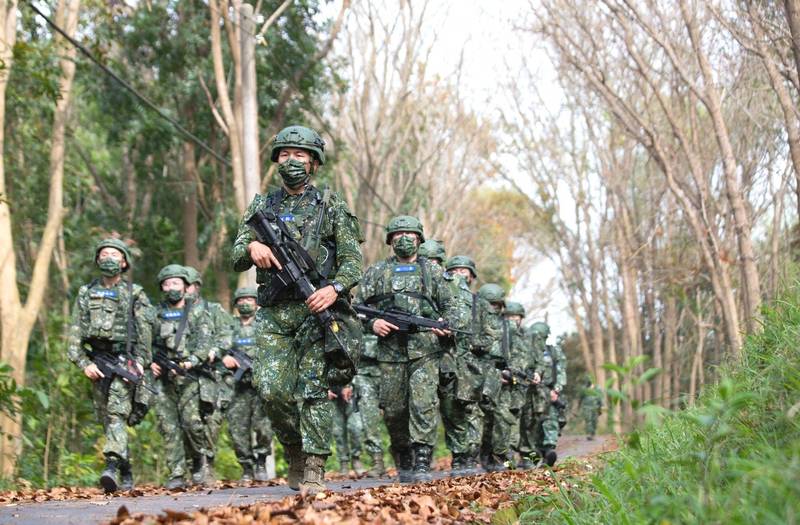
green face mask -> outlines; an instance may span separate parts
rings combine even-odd
[[[102,275],[108,277],[113,277],[121,273],[122,269],[120,260],[109,257],[106,257],[99,259],[97,263]]]
[[[308,179],[309,175],[306,172],[306,163],[293,159],[288,160],[279,164],[277,170],[287,188],[294,189],[299,187]]]
[[[417,250],[415,239],[411,236],[403,235],[402,236],[396,237],[392,240],[392,247],[395,254],[401,258],[407,258],[412,256]]]
[[[252,304],[248,303],[245,303],[237,305],[237,309],[239,313],[242,317],[250,317],[254,314],[256,310],[256,306]]]
[[[176,304],[181,301],[184,297],[184,291],[176,289],[171,289],[162,293],[165,300],[171,304]]]

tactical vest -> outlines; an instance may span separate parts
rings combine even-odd
[[[430,295],[432,284],[430,276],[430,262],[424,257],[418,257],[414,263],[403,263],[396,261],[389,261],[384,270],[380,288],[385,291],[364,299],[364,304],[368,306],[375,306],[381,309],[396,309],[408,313],[434,319],[439,317],[436,306]]]
[[[88,325],[86,329],[87,333],[81,335],[86,339],[97,339],[110,341],[115,343],[126,341],[129,324],[127,318],[133,298],[133,293],[124,294],[121,289],[123,285],[127,285],[126,281],[122,281],[112,289],[108,289],[98,286],[100,281],[93,281],[88,287],[87,292],[88,314]]]
[[[153,342],[154,350],[162,349],[166,351],[168,356],[173,359],[182,360],[187,359],[190,353],[187,348],[187,339],[190,331],[191,313],[191,308],[174,309],[162,304],[159,308],[156,321],[156,328],[153,334]],[[176,342],[178,329],[185,315],[190,317],[186,321],[186,326],[176,347]]]

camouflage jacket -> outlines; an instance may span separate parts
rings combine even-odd
[[[443,277],[443,270],[438,264],[425,258],[419,258],[413,263],[402,263],[394,255],[371,266],[366,272],[356,295],[356,302],[378,309],[384,310],[394,308],[410,314],[435,319],[442,317],[448,320],[457,318],[459,314],[450,288]],[[407,334],[402,334],[395,332],[384,338],[379,338],[377,349],[377,360],[387,362],[402,362],[442,351],[438,339],[429,331]],[[374,319],[365,323],[365,330],[369,333],[373,333]]]
[[[509,367],[517,371],[523,372],[528,375],[532,376],[535,371],[541,374],[541,355],[534,350],[522,328],[518,327],[514,322],[506,319],[504,322],[506,326],[503,333],[503,342],[504,354],[508,356],[507,362]]]
[[[248,251],[248,245],[257,238],[246,222],[259,209],[272,209],[283,221],[296,241],[306,248],[314,259],[323,279],[338,282],[348,291],[361,280],[363,260],[359,244],[364,241],[357,217],[352,214],[342,197],[333,192],[321,220],[321,224],[317,225],[324,194],[310,184],[301,195],[290,195],[282,189],[266,195],[256,195],[243,216],[233,248],[231,258],[234,270],[240,272],[248,270],[253,264]],[[259,302],[262,306],[272,283],[272,271],[258,268],[256,273],[259,286]],[[287,290],[290,296],[277,298],[281,300],[299,300],[290,294],[295,290]],[[319,229],[319,243],[311,242],[318,227]]]
[[[223,356],[231,347],[233,343],[233,318],[229,313],[225,311],[221,304],[216,302],[210,302],[201,297],[193,307],[204,312],[208,315],[211,322],[211,351],[217,359]]]
[[[597,387],[583,389],[580,400],[580,405],[581,409],[590,410],[598,410],[603,408],[603,391]]]
[[[213,347],[213,322],[208,312],[203,309],[192,306],[188,308],[189,314],[188,320],[180,341],[176,347],[176,333],[187,308],[175,308],[163,303],[151,309],[152,343],[152,352],[165,351],[168,358],[177,362],[190,361],[195,368],[206,362]]]
[[[147,342],[150,335],[147,313],[150,307],[150,303],[141,286],[135,284],[129,285],[127,281],[121,280],[113,287],[106,289],[98,279],[80,288],[74,305],[70,329],[67,353],[70,360],[82,369],[92,363],[88,355],[90,339],[103,346],[108,345],[112,351],[121,353],[125,351],[127,337],[131,337],[130,345],[132,357],[143,366],[149,364],[149,346]],[[133,333],[128,334],[128,325],[131,308],[131,298],[133,298]]]
[[[542,378],[541,385],[548,390],[555,390],[561,392],[567,384],[566,369],[566,358],[563,352],[558,346],[546,345],[542,354]]]
[[[455,333],[456,353],[460,355],[466,352],[471,352],[477,355],[489,352],[493,345],[497,344],[500,335],[489,321],[489,312],[487,308],[487,304],[471,291],[467,282],[462,276],[446,273],[444,278],[451,285],[455,314],[450,320],[453,327],[470,333]]]

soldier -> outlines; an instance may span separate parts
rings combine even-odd
[[[268,478],[266,468],[266,459],[271,454],[272,430],[265,406],[252,383],[252,372],[248,370],[234,384],[232,375],[225,378],[233,384],[232,398],[225,413],[233,447],[240,465],[243,470],[242,481],[256,480],[265,482]],[[249,288],[238,288],[234,295],[234,304],[239,316],[234,322],[233,339],[233,349],[235,353],[240,352],[253,360],[256,341],[257,289]],[[243,365],[232,355],[228,354],[222,358],[223,365],[230,369],[236,369]]]
[[[594,385],[590,378],[586,383],[586,387],[582,393],[579,406],[581,410],[585,425],[588,440],[593,440],[596,433],[598,418],[602,414],[603,404],[603,394],[602,390]]]
[[[329,389],[328,396],[334,403],[333,424],[333,431],[337,454],[340,464],[340,474],[347,476],[351,465],[357,475],[361,476],[366,472],[360,460],[362,433],[362,421],[359,413],[359,397],[352,384]]]
[[[186,291],[186,299],[193,302],[193,308],[206,313],[211,322],[211,349],[209,353],[208,368],[211,374],[200,374],[199,379],[202,408],[211,412],[203,413],[203,418],[206,423],[210,442],[217,444],[225,411],[233,394],[233,390],[226,380],[230,375],[227,370],[222,364],[221,358],[232,347],[233,331],[233,319],[224,309],[220,303],[209,301],[202,297],[201,287],[203,283],[201,273],[191,266],[185,266],[189,279],[189,285]],[[193,483],[199,484],[204,471],[201,464],[203,458],[193,456],[192,461]],[[213,466],[214,456],[207,458],[210,462],[208,472],[213,472]]]
[[[567,423],[567,416],[570,403],[569,399],[566,394],[566,392],[562,392],[560,396],[560,402],[557,407],[558,409],[559,438],[562,434],[563,430]],[[563,350],[563,344],[565,337],[563,334],[557,337],[555,346],[559,355],[561,355],[564,363],[565,371],[566,369],[566,356]]]
[[[556,348],[546,344],[546,339],[550,332],[549,326],[543,322],[536,322],[529,329],[534,347],[542,349],[542,381],[535,390],[532,398],[526,405],[532,406],[532,411],[523,417],[520,448],[521,454],[529,459],[540,459],[542,463],[553,466],[557,459],[556,448],[558,437],[558,407],[561,401],[560,396],[566,384],[566,364],[563,358],[563,354]],[[529,467],[528,463],[523,461],[525,469]]]
[[[453,294],[460,313],[455,327],[471,333],[455,333],[454,342],[447,350],[440,366],[440,389],[441,412],[445,431],[445,442],[452,455],[451,476],[478,474],[478,456],[480,447],[481,419],[477,416],[483,381],[481,363],[478,356],[484,354],[492,342],[491,333],[487,327],[486,309],[482,306],[478,297],[470,291],[470,286],[477,277],[475,262],[469,256],[457,255],[447,260],[445,278],[454,288]]]
[[[429,239],[420,244],[418,252],[418,256],[427,258],[427,259],[437,263],[438,265],[443,266],[446,258],[446,253],[444,243],[440,241],[432,239]]]
[[[377,355],[378,338],[375,334],[365,333],[363,337],[363,352],[360,360],[357,374],[352,383],[359,396],[359,413],[362,423],[364,448],[372,459],[372,466],[367,472],[367,478],[379,478],[385,476],[384,454],[381,429],[382,419],[380,406],[382,377]]]
[[[390,435],[392,452],[401,482],[431,480],[430,464],[436,439],[438,404],[437,390],[441,349],[436,336],[450,335],[442,330],[411,332],[400,332],[397,326],[381,318],[373,318],[365,323],[366,330],[378,336],[377,353],[382,382],[380,392],[386,425]],[[368,268],[358,292],[357,302],[380,310],[395,309],[409,314],[435,319],[451,315],[452,301],[440,267],[424,258],[418,257],[418,246],[425,240],[422,225],[416,217],[398,216],[392,219],[386,228],[385,242],[393,248],[394,255]]]
[[[516,302],[506,301],[504,315],[507,328],[504,332],[504,339],[508,337],[508,342],[503,345],[509,349],[508,366],[502,373],[504,380],[503,388],[510,388],[510,411],[513,416],[513,422],[509,432],[511,449],[518,453],[520,438],[520,423],[528,389],[533,385],[537,385],[540,381],[541,357],[533,349],[529,343],[529,339],[522,329],[521,324],[525,314],[524,306]]]
[[[511,386],[503,379],[501,371],[508,368],[509,336],[502,314],[505,303],[505,292],[498,284],[488,283],[479,288],[478,295],[489,304],[488,324],[490,333],[496,334],[494,342],[481,357],[484,380],[480,405],[483,415],[483,427],[481,445],[481,459],[485,469],[490,472],[505,471],[508,458],[510,440],[510,432],[513,425],[513,416],[511,412]]]
[[[332,403],[327,397],[328,387],[352,381],[361,344],[361,329],[349,304],[349,291],[362,277],[362,257],[359,246],[363,239],[358,220],[350,211],[342,197],[333,192],[317,190],[309,181],[325,161],[324,142],[315,131],[301,126],[290,126],[279,132],[272,141],[271,157],[283,182],[282,188],[265,196],[257,195],[245,213],[232,252],[233,270],[242,272],[256,265],[260,309],[257,313],[257,345],[253,371],[254,382],[266,405],[274,429],[285,450],[289,466],[288,484],[292,489],[313,492],[324,490],[324,463],[330,452]],[[247,221],[259,210],[270,213],[270,227],[279,228],[283,238],[287,231],[316,267],[312,281],[317,290],[306,300],[295,283],[283,280],[282,268],[271,248],[257,240]],[[338,335],[321,324],[317,316],[328,309],[337,320]]]
[[[133,483],[126,424],[135,424],[143,418],[147,407],[135,407],[135,400],[146,400],[137,394],[143,388],[137,388],[117,375],[105,375],[94,362],[101,353],[117,358],[117,362],[142,376],[144,367],[149,363],[149,350],[145,342],[150,334],[146,314],[150,304],[141,286],[122,279],[122,274],[129,270],[132,259],[126,243],[111,237],[102,241],[95,247],[94,260],[101,273],[101,277],[80,288],[74,305],[67,353],[70,360],[79,367],[92,382],[93,400],[96,412],[103,425],[106,440],[103,450],[106,466],[100,477],[100,483],[106,492],[114,492],[119,488],[131,491]]]
[[[212,323],[207,313],[194,307],[193,302],[184,298],[190,277],[185,267],[171,263],[160,270],[157,279],[162,292],[163,302],[156,307],[151,320],[152,332],[153,361],[150,367],[155,376],[159,379],[160,393],[155,404],[160,430],[164,440],[165,456],[170,478],[165,486],[169,489],[183,488],[186,471],[186,453],[192,458],[199,458],[197,478],[203,483],[213,482],[210,467],[215,449],[203,415],[212,413],[212,407],[201,396],[200,377],[210,378],[211,373],[207,364],[212,347]]]

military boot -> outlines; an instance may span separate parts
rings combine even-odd
[[[365,474],[366,470],[360,460],[359,456],[353,456],[351,463],[352,468],[355,472],[357,476],[361,476]]]
[[[521,461],[518,463],[517,468],[521,470],[527,470],[532,469],[535,465],[535,463],[531,460],[529,456],[523,455]]]
[[[492,454],[490,461],[491,472],[503,472],[508,470],[506,463],[508,460],[506,456],[501,454]]]
[[[550,467],[554,466],[557,460],[557,454],[553,446],[547,446],[543,448],[542,455],[543,459],[539,466],[546,466]]]
[[[252,463],[247,463],[242,465],[242,469],[243,471],[239,481],[246,482],[252,482],[254,478],[254,469]]]
[[[313,454],[307,454],[305,458],[305,462],[303,474],[303,479],[299,486],[301,491],[311,494],[315,494],[324,491],[326,488],[324,482],[324,468],[326,457]]]
[[[269,478],[267,471],[266,464],[266,457],[262,455],[256,455],[254,466],[254,479],[257,481],[267,481]]]
[[[449,475],[453,477],[464,476],[466,455],[458,453],[453,453]]]
[[[344,476],[348,476],[349,474],[349,461],[345,460],[340,460],[340,465],[339,474]]]
[[[203,455],[201,455],[198,459],[195,465],[196,469],[192,475],[193,482],[197,485],[210,486],[214,484],[215,480],[213,473],[213,458]]]
[[[393,451],[394,459],[398,474],[398,481],[401,483],[409,483],[413,482],[413,472],[412,472],[414,460],[413,459],[413,455],[411,447],[397,451]]]
[[[185,482],[183,476],[178,476],[170,478],[164,486],[167,490],[172,490],[181,489],[185,488]]]
[[[463,475],[476,475],[481,473],[481,470],[478,459],[478,454],[477,450],[472,450],[466,454],[463,459]]]
[[[118,478],[119,459],[113,456],[106,456],[106,466],[99,479],[101,485],[106,493],[112,493],[117,491],[119,483]]]
[[[305,456],[300,445],[288,445],[284,447],[285,458],[288,464],[287,485],[294,490],[300,490],[300,483],[303,481],[304,471]]]
[[[372,459],[373,463],[371,468],[367,472],[366,474],[368,478],[382,478],[385,474],[385,468],[383,458],[383,452],[379,453],[372,454]]]
[[[414,456],[413,479],[414,482],[426,482],[434,480],[430,472],[430,471],[433,448],[427,445],[417,444],[414,447]]]
[[[119,466],[120,470],[120,489],[124,491],[128,491],[132,490],[134,485],[131,465],[128,460],[121,461]]]

